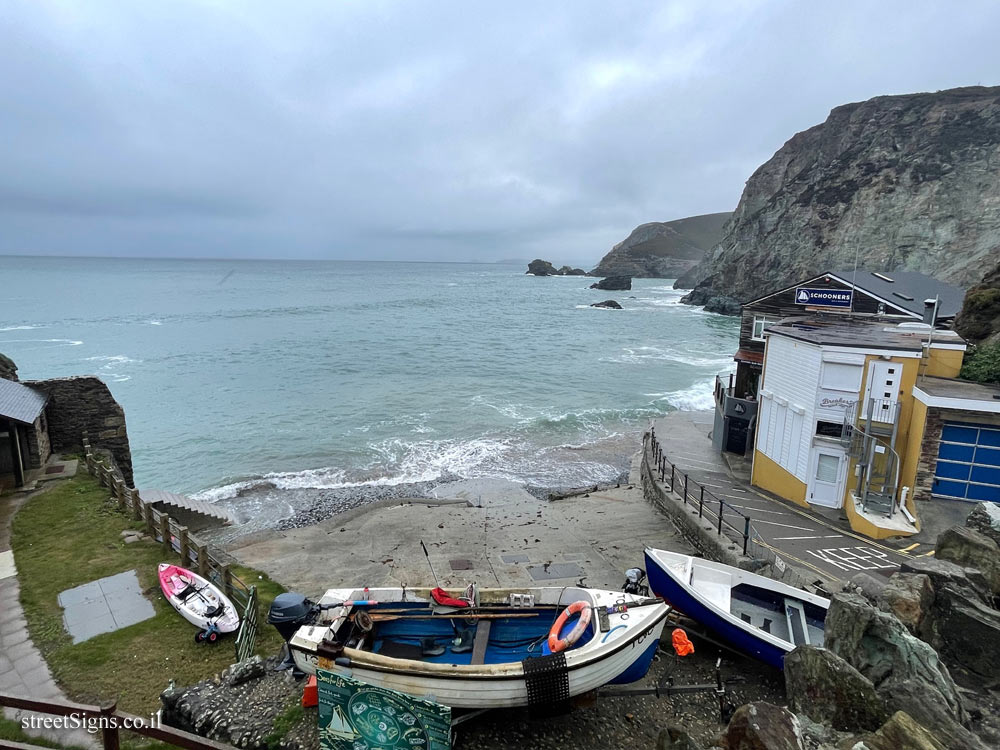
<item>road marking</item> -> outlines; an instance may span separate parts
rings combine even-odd
[[[16,573],[16,569],[12,550],[7,550],[0,553],[0,580],[14,576]]]
[[[890,561],[887,554],[871,547],[863,546],[855,547],[832,548],[817,550],[806,550],[809,554],[833,566],[843,570],[862,570],[893,569],[900,566]]]
[[[920,543],[914,543],[909,546],[902,549],[900,551],[904,553],[907,553],[916,548],[920,546]]]
[[[782,511],[771,510],[733,503],[728,503],[726,504],[736,508],[743,508],[747,510],[770,514],[774,514],[786,516],[790,516],[792,514]]]
[[[814,531],[817,529],[812,529],[807,527],[803,527],[769,521],[762,520],[758,519],[754,519],[751,523],[758,524],[763,524],[788,528],[804,531]]]
[[[775,537],[774,539],[775,541],[782,540],[799,540],[818,539],[822,539],[843,538],[843,535],[837,534],[838,535],[814,536],[803,536],[781,537]]]
[[[833,574],[827,569],[823,569],[803,559],[794,556],[768,543],[764,539],[754,540],[754,543],[771,551],[775,554],[776,560],[783,558],[786,560],[792,560],[802,566],[812,570],[823,578],[830,579],[834,581],[843,581],[843,579]]]

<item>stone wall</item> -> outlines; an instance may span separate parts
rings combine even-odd
[[[34,422],[31,429],[25,429],[28,446],[28,451],[24,459],[25,468],[36,469],[41,468],[48,459],[51,453],[51,442],[46,427],[46,417],[44,412]]]
[[[941,438],[942,429],[944,421],[955,421],[973,424],[988,424],[1000,426],[1000,415],[953,409],[943,409],[939,407],[928,407],[924,435],[921,446],[914,486],[914,499],[918,501],[930,501]]]
[[[52,451],[73,451],[82,449],[82,437],[86,434],[94,448],[103,448],[111,453],[128,486],[133,486],[132,462],[124,412],[111,393],[106,384],[96,377],[82,376],[25,382],[30,386],[48,394],[50,400],[46,409]]]

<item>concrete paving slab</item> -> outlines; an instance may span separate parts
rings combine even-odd
[[[102,633],[114,631],[153,617],[155,613],[152,603],[143,596],[136,571],[132,570],[97,580],[60,593],[59,600],[64,609],[63,618],[64,624],[75,644]]]
[[[12,550],[8,550],[0,552],[0,579],[9,578],[17,574]]]
[[[546,565],[532,565],[527,568],[529,574],[534,581],[548,581],[564,579],[568,579],[577,580],[585,575],[582,567],[575,563],[554,563]]]
[[[506,564],[517,564],[530,562],[530,558],[526,555],[520,554],[514,554],[512,555],[501,555],[502,562]]]

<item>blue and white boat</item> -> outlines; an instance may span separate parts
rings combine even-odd
[[[728,565],[677,553],[647,548],[645,558],[649,586],[655,594],[704,627],[724,643],[781,669],[785,655],[800,644],[823,646],[825,617],[830,603],[828,599]]]
[[[662,602],[630,594],[569,586],[475,590],[466,609],[438,606],[428,589],[376,588],[330,589],[318,602],[322,609],[321,621],[298,628],[288,643],[297,668],[310,674],[321,668],[374,685],[434,701],[454,708],[475,709],[522,706],[574,697],[605,685],[633,682],[647,674],[670,609]],[[553,655],[550,649],[550,635],[571,642],[570,632],[578,627],[577,640]],[[586,609],[589,625],[574,617]],[[558,618],[563,611],[575,613],[573,619]]]

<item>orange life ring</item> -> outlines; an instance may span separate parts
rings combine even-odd
[[[548,647],[552,653],[559,653],[576,643],[583,634],[590,623],[592,610],[590,603],[581,600],[570,604],[558,617],[550,629],[548,636]],[[581,614],[577,623],[565,638],[560,639],[561,630],[570,617],[577,613]]]

